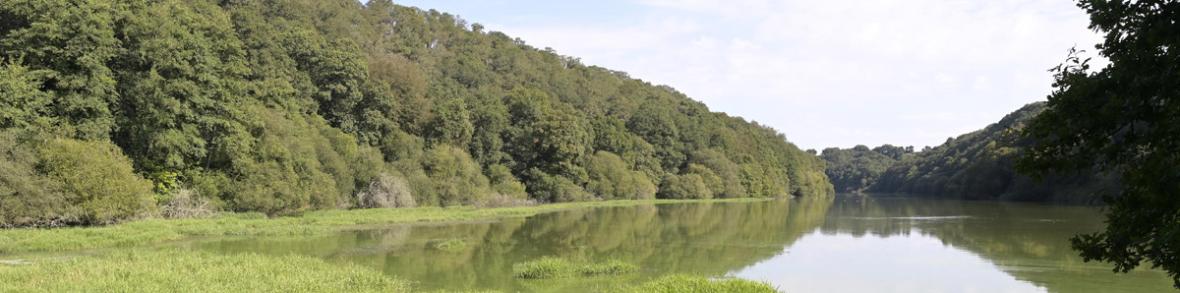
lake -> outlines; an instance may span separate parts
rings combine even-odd
[[[1069,236],[1102,229],[1101,211],[1095,208],[1013,203],[942,200],[902,197],[839,196],[831,200],[800,199],[753,202],[701,203],[579,209],[485,222],[415,224],[346,232],[320,237],[258,237],[209,240],[178,244],[196,249],[225,253],[300,254],[322,258],[332,262],[360,264],[415,283],[422,289],[564,292],[593,291],[607,283],[636,283],[673,273],[737,277],[768,282],[786,292],[1171,292],[1170,280],[1162,271],[1140,270],[1127,274],[1113,274],[1107,264],[1083,262],[1069,246]],[[638,265],[641,271],[622,277],[601,279],[519,280],[512,277],[512,264],[548,256],[590,261],[621,260]]]

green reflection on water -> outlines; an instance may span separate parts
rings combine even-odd
[[[785,260],[785,251],[802,238],[832,235],[881,237],[904,241],[915,236],[938,238],[956,253],[980,255],[996,269],[1051,292],[1151,292],[1168,289],[1169,282],[1162,273],[1151,271],[1116,277],[1104,264],[1083,264],[1069,248],[1067,238],[1073,234],[1101,229],[1101,218],[1097,210],[1087,208],[984,202],[945,201],[908,198],[884,198],[840,197],[834,200],[786,200],[746,203],[710,203],[582,209],[537,215],[529,218],[472,223],[406,225],[377,230],[353,231],[324,237],[227,239],[192,243],[195,248],[231,253],[240,252],[311,255],[334,261],[360,264],[418,283],[420,289],[485,289],[562,292],[607,289],[620,283],[636,283],[667,274],[682,273],[712,276],[739,275],[758,264]],[[533,281],[513,279],[511,265],[548,256],[587,261],[622,260],[640,266],[640,272],[622,277]],[[905,257],[886,253],[865,252],[866,257]],[[790,283],[776,283],[775,278],[766,280],[791,293]],[[913,275],[940,268],[918,266]],[[819,279],[812,282],[852,282],[856,280]],[[857,268],[869,272],[889,268]],[[807,270],[812,268],[791,266],[790,270]],[[822,265],[839,267],[849,264],[831,263]],[[854,237],[840,241],[859,241]]]

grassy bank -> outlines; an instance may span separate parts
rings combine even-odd
[[[23,264],[0,264],[0,292],[410,292],[415,290],[410,282],[387,276],[378,271],[354,265],[328,263],[322,260],[298,255],[272,256],[253,254],[222,255],[213,253],[171,249],[138,249],[113,251],[97,255],[86,255],[63,258],[39,258]],[[604,292],[657,292],[766,293],[778,291],[764,283],[735,279],[712,279],[694,276],[675,275],[663,277],[634,286],[624,285],[612,276],[596,275],[582,285],[599,288]]]
[[[312,235],[379,225],[419,222],[444,221],[464,221],[485,220],[510,217],[525,217],[541,213],[580,208],[699,202],[739,202],[760,201],[766,199],[726,199],[722,200],[660,200],[606,201],[551,204],[523,207],[478,209],[471,207],[350,210],[335,210],[310,212],[298,217],[267,218],[259,214],[227,214],[208,219],[169,220],[151,219],[110,226],[45,229],[0,229],[0,256],[7,254],[37,252],[55,252],[149,244],[195,237],[222,236],[286,236]]]
[[[331,264],[318,259],[300,256],[273,257],[251,254],[226,255],[178,250],[138,250],[113,252],[97,256],[37,259],[26,265],[0,265],[0,292],[410,292],[409,282],[391,278],[379,272],[356,266]]]

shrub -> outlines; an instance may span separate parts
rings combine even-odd
[[[497,164],[489,166],[487,171],[489,180],[492,185],[492,190],[504,197],[515,199],[527,199],[528,195],[525,185],[512,175],[511,171],[507,166]]]
[[[433,148],[426,153],[422,166],[426,174],[432,181],[433,188],[438,194],[438,200],[441,205],[452,205],[471,204],[491,194],[488,180],[481,172],[479,165],[463,150],[447,145],[440,145]]]
[[[356,206],[360,208],[389,208],[412,207],[416,206],[411,187],[407,181],[400,176],[383,173],[378,176],[362,191],[356,194]]]
[[[216,210],[208,200],[202,197],[195,191],[191,189],[177,189],[172,192],[171,196],[162,206],[160,212],[163,217],[171,219],[200,218],[207,218],[216,214]]]
[[[590,157],[586,167],[590,181],[587,186],[588,191],[605,199],[649,199],[654,197],[656,189],[654,185],[644,173],[629,169],[623,159],[611,152],[599,151]]]
[[[712,193],[706,185],[703,178],[699,175],[695,174],[687,174],[683,175],[670,175],[666,176],[661,184],[657,197],[665,199],[708,199],[712,197]]]
[[[567,202],[587,200],[594,197],[571,180],[565,177],[549,175],[538,170],[533,169],[528,172],[531,183],[527,185],[532,196],[539,201],[552,202]]]
[[[36,151],[26,144],[19,143],[13,131],[0,132],[0,227],[21,226],[54,226],[62,224],[78,222],[81,214],[81,207],[69,204],[66,200],[61,182],[55,181],[37,172],[36,167],[39,160]]]
[[[699,175],[706,187],[710,192],[710,197],[724,197],[723,191],[725,190],[726,186],[722,178],[716,175],[713,171],[702,165],[696,164],[689,164],[685,171],[686,174],[690,174]]]
[[[154,211],[155,207],[152,191],[152,184],[134,173],[129,159],[115,146],[108,142],[99,142],[68,139],[51,139],[39,147],[39,167],[49,179],[62,184],[62,191],[66,204],[82,208],[79,220],[87,224],[106,224],[136,217]]]

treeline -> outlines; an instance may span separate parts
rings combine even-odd
[[[879,193],[905,193],[955,198],[1086,203],[1096,203],[1103,192],[1117,186],[1117,179],[1098,171],[1081,174],[1053,174],[1037,180],[1016,171],[1016,163],[1032,142],[1020,134],[1029,121],[1045,110],[1045,103],[1039,102],[1027,105],[981,130],[948,139],[944,144],[915,153],[912,148],[885,146],[871,150],[866,147],[824,150],[823,156],[828,162],[828,174],[838,190],[849,192],[864,191]]]
[[[863,145],[858,145],[850,149],[828,148],[822,151],[821,156],[828,164],[825,172],[834,186],[837,192],[848,193],[858,193],[867,191],[889,167],[901,160],[910,158],[914,156],[913,146],[901,147],[886,144],[872,149]]]
[[[355,0],[222,1],[57,1],[11,0],[0,4],[0,226],[100,224],[146,216],[191,216],[211,211],[256,211],[277,216],[315,209],[457,205],[492,205],[610,199],[808,196],[831,194],[822,160],[799,150],[774,129],[716,112],[670,88],[652,85],[615,71],[581,64],[578,59],[527,46],[524,42],[447,14],[394,5],[389,0],[373,0],[364,5]]]

